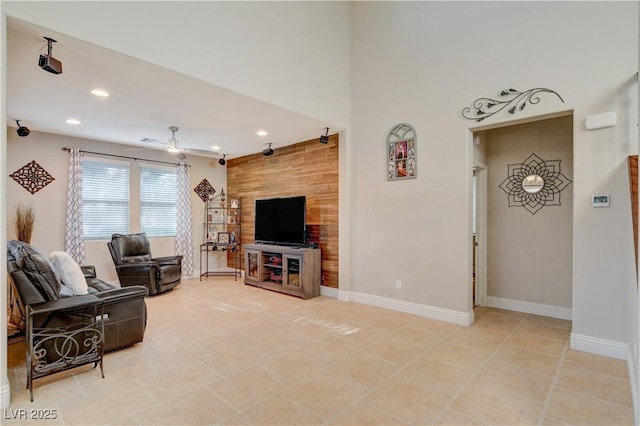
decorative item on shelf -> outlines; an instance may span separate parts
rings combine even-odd
[[[51,175],[34,160],[14,172],[10,175],[15,181],[32,194],[34,194],[55,180]]]
[[[417,142],[416,131],[410,124],[404,123],[400,123],[393,127],[389,132],[387,138],[387,180],[401,180],[415,178],[417,177]]]
[[[282,258],[274,255],[269,257],[268,260],[270,264],[279,265],[282,263]]]
[[[550,93],[556,95],[563,104],[564,102],[563,98],[556,92],[550,89],[544,88],[535,88],[527,90],[523,92],[512,88],[501,90],[498,95],[498,99],[482,97],[477,99],[472,103],[472,107],[464,107],[461,112],[463,118],[480,122],[492,116],[501,111],[506,109],[509,115],[512,115],[519,111],[523,111],[527,104],[537,105],[542,99],[537,94],[544,93]]]
[[[237,199],[232,199],[231,202],[231,208],[238,208],[239,206],[239,200]]]
[[[508,196],[508,207],[523,207],[533,215],[545,206],[555,205],[560,206],[560,193],[573,182],[561,173],[560,160],[554,160],[546,161],[532,153],[523,163],[508,164],[508,176],[499,186]]]
[[[213,216],[213,222],[216,223],[220,222],[222,221],[219,214],[217,210],[215,210]]]
[[[212,243],[216,243],[216,234],[213,232],[208,232],[207,235],[207,242]]]
[[[231,244],[235,244],[236,242],[236,235],[235,231],[231,231],[230,236],[230,242]]]
[[[273,271],[271,271],[269,277],[270,280],[276,282],[281,282],[282,280],[282,275],[280,274],[278,274]]]
[[[229,242],[229,233],[227,232],[218,232],[218,243],[221,244],[228,244]]]

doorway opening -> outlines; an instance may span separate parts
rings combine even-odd
[[[572,307],[573,255],[573,188],[570,184],[552,200],[545,200],[544,207],[533,207],[514,202],[513,194],[504,189],[504,182],[512,173],[516,164],[525,163],[532,155],[557,168],[571,180],[573,175],[573,113],[569,112],[536,118],[527,121],[472,130],[471,189],[471,248],[470,265],[472,306],[486,306],[570,320]]]

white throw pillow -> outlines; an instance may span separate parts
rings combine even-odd
[[[79,265],[68,253],[61,251],[55,251],[49,254],[49,259],[55,268],[59,275],[63,284],[69,288],[73,294],[77,296],[88,294],[88,286],[83,273]]]

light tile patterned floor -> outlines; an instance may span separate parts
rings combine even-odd
[[[490,424],[633,424],[632,407],[626,362],[568,349],[570,322],[501,310],[481,308],[476,311],[476,323],[469,328],[374,307],[322,297],[304,301],[218,277],[203,281],[189,280],[170,293],[147,299],[149,318],[144,343],[105,355],[105,379],[101,379],[99,371],[88,366],[35,381],[34,402],[30,404],[26,390],[22,343],[10,346],[11,411],[4,413],[2,424],[200,424],[303,425],[332,424],[355,425]],[[57,418],[49,422],[6,419],[21,408],[56,409]]]

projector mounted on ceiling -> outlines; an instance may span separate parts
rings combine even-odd
[[[62,74],[62,62],[51,56],[52,50],[52,43],[57,42],[57,41],[51,38],[45,36],[44,39],[47,40],[47,55],[41,54],[39,58],[38,65],[44,70],[54,74]]]

